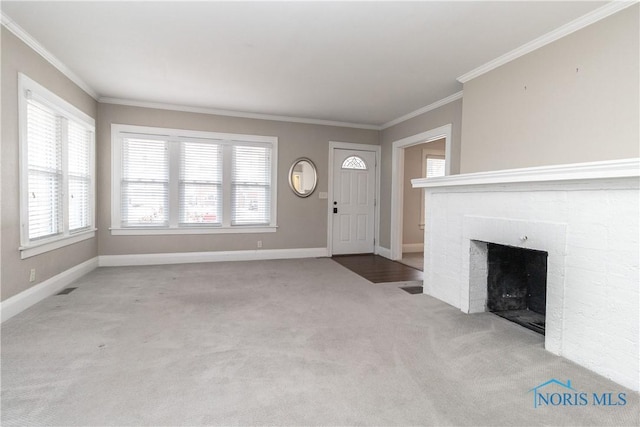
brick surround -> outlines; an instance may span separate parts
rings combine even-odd
[[[640,390],[640,359],[639,346],[640,326],[639,257],[640,213],[639,180],[640,162],[636,159],[591,163],[451,176],[438,179],[413,179],[414,187],[423,187],[426,193],[424,292],[471,314],[486,311],[486,242],[544,251],[548,252],[547,301],[545,348],[634,390]]]

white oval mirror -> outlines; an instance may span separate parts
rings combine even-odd
[[[293,192],[300,197],[309,197],[314,191],[317,184],[317,172],[314,164],[309,158],[299,158],[293,162],[289,172],[289,184]]]

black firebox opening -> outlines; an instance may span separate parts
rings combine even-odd
[[[487,243],[488,278],[487,283],[487,310],[544,335],[545,329],[547,266],[547,252],[519,248],[495,244]]]

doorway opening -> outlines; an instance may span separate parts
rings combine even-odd
[[[402,211],[403,222],[402,239],[402,252],[400,262],[423,271],[424,265],[424,241],[425,219],[425,206],[424,191],[412,187],[411,180],[417,178],[431,178],[444,176],[446,155],[445,138],[414,145],[404,149],[404,189]]]
[[[444,174],[449,175],[451,166],[451,139],[452,125],[448,124],[431,130],[395,141],[392,150],[391,240],[390,256],[392,260],[401,261],[404,253],[419,253],[424,254],[424,240],[413,242],[405,238],[405,226],[409,235],[413,232],[412,228],[417,227],[422,236],[429,232],[428,227],[424,225],[424,207],[423,190],[415,190],[411,188],[410,178],[418,178],[423,176],[423,170],[430,166],[443,166],[440,160],[444,160]],[[419,195],[417,203],[412,201],[413,219],[405,221],[405,194],[412,191]],[[420,152],[418,166],[420,171],[418,176],[407,176],[405,172],[416,158],[407,156],[407,151],[410,155],[414,149]],[[435,162],[426,160],[427,155],[434,157],[440,157]],[[438,143],[430,147],[434,150],[428,150],[430,143]],[[445,145],[443,151],[437,144]],[[423,163],[423,149],[427,149],[424,155],[424,166]],[[408,256],[404,259],[409,259],[416,256]],[[424,145],[423,148],[412,148]],[[420,204],[420,210],[415,213]],[[444,150],[444,159],[441,158]]]

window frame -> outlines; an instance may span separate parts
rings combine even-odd
[[[20,255],[22,259],[38,255],[95,237],[96,227],[95,203],[96,199],[95,158],[95,119],[24,74],[18,73],[19,170],[20,224]],[[50,237],[29,240],[29,187],[28,128],[27,105],[30,98],[45,106],[64,122],[73,121],[91,132],[88,154],[89,200],[88,207],[90,211],[88,216],[89,224],[80,230],[74,231],[69,230],[69,202],[68,198],[69,184],[68,139],[66,128],[63,132],[62,149],[62,180],[61,193],[62,207],[61,211],[62,217],[61,233]]]
[[[278,137],[269,136],[238,134],[131,125],[113,123],[111,128],[111,212],[110,231],[112,235],[170,235],[260,233],[276,232],[277,228],[277,209]],[[170,214],[168,226],[141,226],[123,227],[121,219],[121,184],[123,168],[122,159],[122,140],[127,134],[139,136],[145,135],[154,138],[166,138],[169,142],[169,192],[169,210]],[[222,213],[223,219],[221,225],[181,225],[179,219],[179,197],[177,193],[180,181],[180,150],[176,143],[180,140],[206,140],[215,141],[222,145],[222,194],[223,202]],[[270,223],[263,225],[231,225],[231,163],[227,164],[227,153],[231,151],[233,144],[271,146],[271,188]]]

